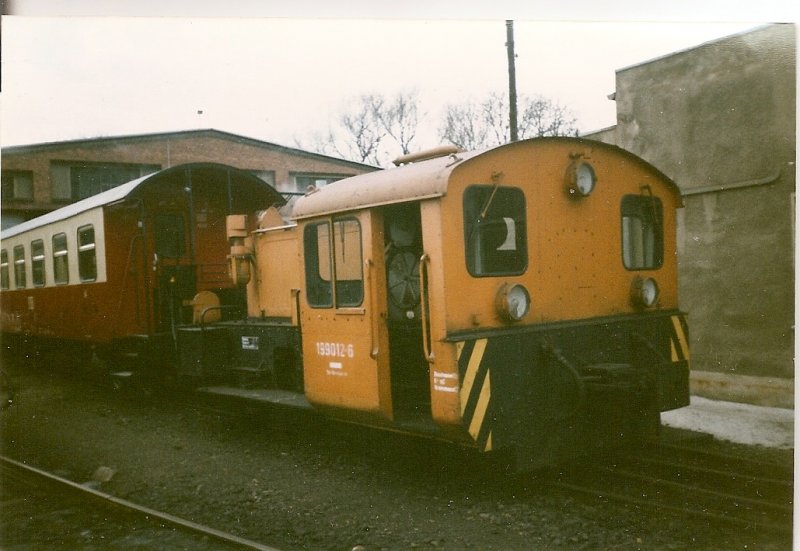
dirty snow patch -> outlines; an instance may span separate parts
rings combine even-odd
[[[789,449],[793,447],[794,435],[794,411],[789,409],[766,407],[730,402],[712,400],[692,395],[690,406],[661,414],[662,423],[671,427],[696,431],[710,434],[719,439],[749,445],[758,445],[776,448]]]

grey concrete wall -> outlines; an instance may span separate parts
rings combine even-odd
[[[690,312],[693,370],[770,378],[793,378],[794,345],[794,228],[796,84],[796,28],[792,25],[772,25],[617,71],[616,84],[618,123],[614,131],[603,130],[596,138],[618,144],[648,160],[676,181],[684,195],[685,207],[679,215],[679,263],[681,306]]]

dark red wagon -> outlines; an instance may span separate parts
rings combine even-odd
[[[136,358],[140,364],[163,365],[158,359],[171,359],[175,327],[192,319],[192,299],[201,291],[212,291],[220,300],[222,311],[245,305],[244,292],[234,287],[227,274],[228,243],[226,237],[225,217],[230,214],[250,214],[247,218],[255,223],[258,211],[286,203],[273,187],[246,171],[219,164],[199,163],[177,166],[156,172],[3,231],[0,235],[0,267],[3,347],[9,349],[24,347],[25,351],[46,349],[69,350],[71,356],[84,356],[95,350],[116,369],[122,369],[126,359]]]

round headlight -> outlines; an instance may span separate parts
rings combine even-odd
[[[576,174],[575,187],[578,193],[583,196],[588,196],[593,191],[596,181],[595,173],[591,165],[587,163],[580,163],[576,170]]]
[[[496,308],[500,316],[508,321],[519,321],[527,315],[530,309],[531,300],[528,292],[525,287],[519,284],[510,284],[506,283],[499,290],[496,297]]]
[[[646,278],[638,277],[634,279],[631,288],[631,298],[635,305],[639,307],[648,308],[655,306],[659,297],[659,288],[655,280],[651,278]]]

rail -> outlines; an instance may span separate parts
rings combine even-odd
[[[88,498],[94,498],[108,505],[114,506],[135,514],[152,522],[161,522],[189,532],[201,535],[246,549],[258,551],[279,551],[278,549],[207,526],[164,512],[140,505],[112,495],[74,482],[45,471],[1,455],[0,461],[4,466],[39,478],[76,492]]]

